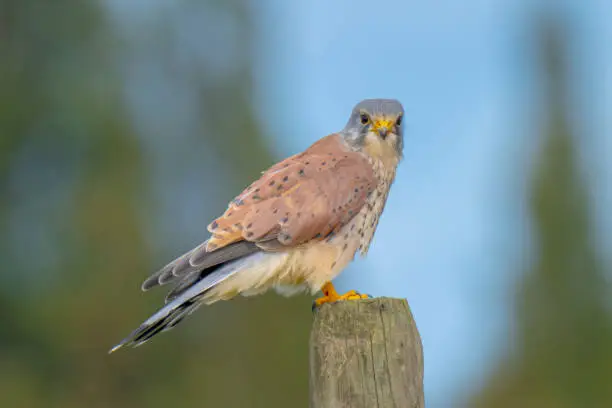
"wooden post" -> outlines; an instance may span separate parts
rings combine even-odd
[[[406,300],[389,298],[375,298],[360,300],[343,301],[324,305],[316,310],[310,340],[310,408],[420,408],[424,408],[423,377],[423,354],[420,336]]]

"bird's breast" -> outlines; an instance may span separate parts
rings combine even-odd
[[[393,165],[389,166],[380,161],[371,161],[376,176],[379,181],[375,190],[369,196],[364,206],[356,218],[358,218],[360,241],[358,248],[362,255],[366,255],[374,235],[381,215],[384,209],[390,189],[395,177],[397,162]]]

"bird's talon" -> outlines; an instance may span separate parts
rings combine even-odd
[[[366,299],[371,297],[365,294],[361,294],[355,290],[351,290],[340,296],[336,291],[331,282],[327,282],[322,289],[324,296],[315,300],[313,304],[313,308],[316,306],[320,306],[325,303],[333,303],[338,301],[353,300]]]
[[[365,294],[361,294],[357,292],[355,294],[351,294],[347,296],[346,294],[341,297],[342,298],[345,296],[346,296],[345,298],[340,300],[354,300],[365,299],[369,298],[369,296]]]

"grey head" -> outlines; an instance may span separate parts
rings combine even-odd
[[[397,160],[402,158],[403,142],[403,120],[404,110],[400,102],[394,99],[367,99],[360,102],[355,106],[345,127],[341,133],[349,144],[355,149],[382,159],[389,158],[394,155]]]

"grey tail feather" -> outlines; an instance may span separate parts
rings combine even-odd
[[[209,290],[241,270],[248,263],[264,254],[258,252],[239,259],[234,260],[220,266],[214,271],[203,276],[192,282],[191,286],[182,289],[172,300],[150,317],[129,335],[111,349],[110,348],[109,354],[125,346],[131,346],[136,347],[146,342],[158,333],[171,329],[200,306],[204,297]]]
[[[209,252],[206,248],[208,240],[195,248],[174,260],[145,280],[142,285],[142,289],[146,291],[156,286],[179,282],[182,285],[187,278],[197,278],[205,271],[211,272],[218,266],[236,259],[244,257],[250,254],[261,250],[255,243],[244,241],[236,242],[216,250]]]

